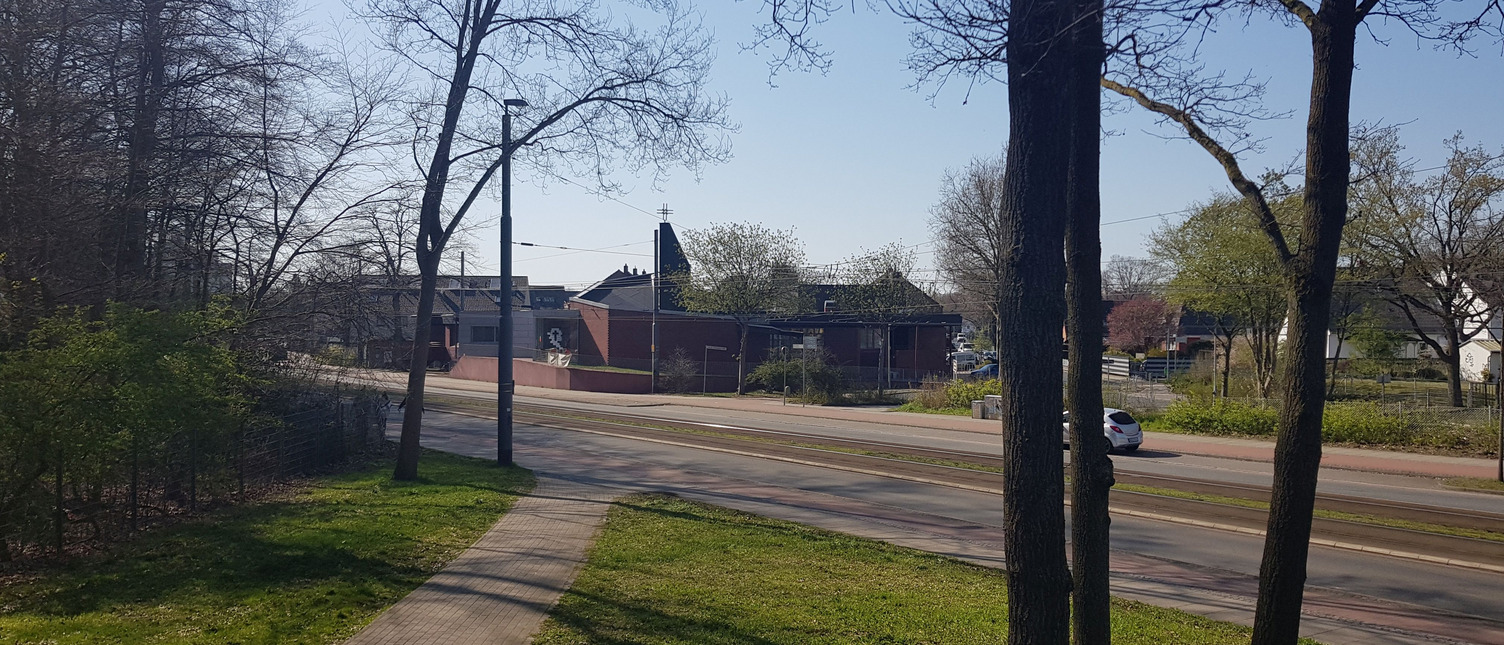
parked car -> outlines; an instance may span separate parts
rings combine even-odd
[[[999,376],[999,365],[996,363],[991,363],[966,373],[960,377],[966,380],[980,380],[997,379]]]
[[[958,351],[950,354],[948,358],[951,361],[954,373],[959,375],[970,371],[976,368],[978,361],[978,357],[974,352],[966,351]]]
[[[1143,438],[1141,429],[1137,421],[1126,411],[1105,407],[1103,419],[1103,433],[1111,444],[1111,449],[1126,452],[1132,452],[1138,449],[1142,443]],[[1069,446],[1070,434],[1070,426],[1069,413],[1065,413],[1062,418],[1063,438],[1063,443]]]

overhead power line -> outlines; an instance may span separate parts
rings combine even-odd
[[[653,243],[649,240],[615,245],[592,249],[588,249],[514,241],[513,245],[541,248],[561,249],[568,252],[547,255],[530,258],[515,259],[513,263],[553,258],[581,253],[598,253],[644,257],[652,257],[652,254],[639,253],[624,251],[615,251],[610,249]]]

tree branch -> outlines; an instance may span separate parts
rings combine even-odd
[[[1137,89],[1123,85],[1104,77],[1100,80],[1103,87],[1133,100],[1143,107],[1180,124],[1190,138],[1202,147],[1221,164],[1230,181],[1253,210],[1259,221],[1259,225],[1274,246],[1282,266],[1289,267],[1293,257],[1279,224],[1261,188],[1244,175],[1235,156],[1204,131],[1189,113],[1168,104],[1153,100]],[[1299,0],[1288,0],[1299,4]]]

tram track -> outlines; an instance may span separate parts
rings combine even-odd
[[[899,443],[836,438],[823,435],[751,428],[527,403],[514,409],[519,423],[784,461],[996,494],[1001,494],[1001,458],[985,454],[920,447]],[[1319,517],[1313,519],[1312,544],[1504,573],[1504,542],[1342,519]],[[1113,489],[1111,496],[1112,513],[1252,534],[1261,534],[1267,522],[1266,509],[1136,490]],[[1336,495],[1320,495],[1317,508],[1348,514],[1405,519],[1414,522],[1497,531],[1504,526],[1504,516]],[[1119,470],[1116,475],[1118,483],[1219,497],[1254,500],[1269,493],[1261,487]]]
[[[526,402],[517,404],[513,412],[519,422],[546,427],[744,455],[1001,495],[1001,458],[994,455],[917,446],[911,444],[739,426]],[[1504,533],[1504,515],[1342,495],[1318,494],[1317,510],[1360,518],[1381,518],[1378,522],[1327,517],[1313,518],[1312,544],[1482,570],[1504,573],[1504,541],[1387,525],[1382,520]],[[1269,497],[1266,487],[1125,470],[1118,466],[1114,478],[1126,488],[1113,488],[1110,501],[1113,514],[1261,535],[1267,522],[1267,510],[1256,505]],[[426,408],[495,418],[495,408],[477,397],[431,393]]]

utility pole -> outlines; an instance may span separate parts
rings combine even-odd
[[[511,135],[511,107],[525,108],[529,104],[521,99],[504,99],[502,163],[503,184],[502,191],[502,213],[499,226],[500,236],[500,280],[498,296],[499,322],[497,334],[498,386],[497,464],[504,467],[513,466],[513,403],[515,387],[512,360],[513,350],[512,273],[511,158],[515,148]]]
[[[660,376],[659,365],[659,349],[658,316],[660,305],[660,297],[661,289],[659,280],[662,268],[661,263],[662,258],[660,248],[662,238],[661,233],[672,211],[668,208],[668,204],[664,203],[658,211],[662,221],[654,234],[654,264],[650,280],[653,292],[653,307],[651,329],[651,379],[650,392],[655,393]]]

